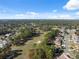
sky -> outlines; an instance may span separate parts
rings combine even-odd
[[[79,0],[0,0],[0,19],[79,19]]]

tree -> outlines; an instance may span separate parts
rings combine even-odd
[[[31,49],[29,52],[29,58],[32,59],[46,59],[46,56],[44,50],[39,48],[40,49]]]
[[[46,59],[53,59],[54,57],[54,47],[55,49],[54,45],[50,45],[50,46],[46,44],[42,44],[44,45],[41,45],[41,48],[45,51],[46,55]]]
[[[32,32],[26,27],[22,27],[17,31],[19,32],[14,33],[16,34],[12,36],[11,40],[14,41],[14,44],[20,44],[18,43],[23,44],[24,44],[24,41],[25,43],[28,39],[25,38],[30,37],[32,36]]]
[[[29,59],[54,59],[55,51],[54,53],[55,48],[53,43],[53,41],[51,45],[49,45],[47,44],[50,37],[52,41],[52,37],[53,38],[57,35],[58,31],[59,30],[53,30],[49,32],[45,35],[45,38],[43,42],[38,45],[34,47],[36,49],[31,50],[30,54],[31,52],[30,56],[32,57]]]
[[[76,59],[79,59],[79,52],[77,52],[76,57]]]
[[[55,37],[55,35],[56,37],[59,32],[59,30],[52,30],[46,34],[45,37],[45,42],[49,45],[54,44]]]
[[[21,34],[22,38],[30,36],[32,36],[32,33],[28,28],[24,27],[20,29],[20,34],[21,32],[20,36]]]

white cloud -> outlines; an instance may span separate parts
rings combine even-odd
[[[21,18],[26,19],[33,19],[38,17],[38,13],[32,12],[27,12],[25,13],[19,13],[14,15],[14,17],[20,19],[18,18],[23,19]]]
[[[14,13],[16,14],[12,13],[2,13],[1,11],[0,15],[0,19],[33,19],[38,18],[38,13],[32,12],[19,13]]]
[[[78,15],[74,16],[72,14],[67,14],[67,13],[58,13],[57,10],[54,10],[50,12],[43,12],[41,13],[41,12],[32,12],[32,11],[23,12],[23,13],[22,12],[14,12],[14,11],[13,12],[10,11],[10,12],[9,11],[7,12],[7,10],[4,9],[4,10],[2,10],[2,11],[0,10],[1,12],[0,12],[0,19],[76,19],[76,18],[79,18]],[[13,12],[14,12],[14,13]],[[78,13],[77,13],[78,14]],[[76,17],[77,16],[77,17]]]
[[[76,12],[76,15],[79,16],[79,12]]]
[[[74,19],[74,17],[70,15],[66,14],[61,14],[57,17],[60,19]]]
[[[0,19],[75,19],[75,16],[73,16],[70,14],[63,14],[65,13],[61,14],[53,13],[54,12],[43,13],[31,12],[24,12],[26,13],[21,13],[9,14],[4,13],[6,14],[1,14],[0,12]]]
[[[65,6],[63,8],[67,9],[68,10],[75,10],[79,9],[79,0],[69,0]]]

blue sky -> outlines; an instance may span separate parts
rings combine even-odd
[[[0,19],[79,19],[78,15],[79,17],[79,5],[78,7],[79,3],[79,0],[0,0]]]

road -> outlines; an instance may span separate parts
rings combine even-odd
[[[69,30],[69,34],[64,33],[64,44],[65,46],[64,53],[68,53],[73,59],[74,57],[74,55],[72,51],[69,50],[71,50],[69,46],[70,46],[71,42],[70,44],[71,37],[73,34],[71,33],[75,33],[71,30]]]
[[[70,34],[71,33],[69,29],[69,33],[68,35],[65,31],[65,27],[63,28],[61,28],[63,29],[62,33],[64,37],[64,39],[62,39],[63,43],[62,45],[65,47],[64,52],[64,53],[68,53],[69,52],[68,49],[69,51],[69,46]],[[60,29],[60,30],[61,30],[61,29]]]
[[[64,41],[65,47],[64,52],[67,53],[69,52],[69,46],[70,34],[66,34],[65,32],[64,37]]]

